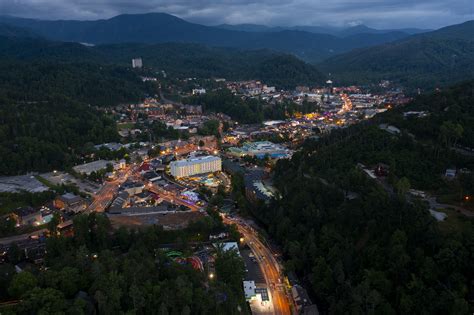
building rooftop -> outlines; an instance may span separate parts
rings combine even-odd
[[[208,155],[208,156],[195,157],[193,158],[185,159],[172,162],[170,163],[174,165],[175,165],[179,167],[190,165],[197,163],[212,162],[217,161],[221,161],[221,158],[217,156]]]
[[[81,199],[81,197],[76,195],[72,193],[66,193],[62,195],[61,194],[60,198],[65,201],[70,202],[72,202],[77,201]]]
[[[108,164],[114,164],[114,161],[98,160],[92,162],[80,165],[78,165],[73,167],[74,171],[78,172],[79,173],[89,174],[93,172],[101,170],[106,168]]]
[[[20,207],[16,209],[13,211],[16,215],[20,217],[24,217],[38,212],[41,210],[39,210],[29,206],[25,207]]]

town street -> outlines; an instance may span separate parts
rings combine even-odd
[[[225,224],[236,224],[240,233],[243,235],[245,241],[258,259],[259,265],[265,278],[271,301],[273,302],[273,314],[291,314],[292,305],[292,301],[285,292],[281,271],[281,267],[271,251],[259,238],[258,234],[255,230],[242,220],[228,217],[223,218]]]

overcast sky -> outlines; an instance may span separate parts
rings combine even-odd
[[[400,28],[404,27],[437,28],[474,19],[474,0],[321,0],[139,0],[0,0],[0,14],[45,19],[77,19],[86,20],[108,18],[125,13],[166,12],[193,22],[211,25],[226,23],[230,24],[251,23],[275,26],[310,25],[335,25],[339,26],[363,24],[379,28]]]

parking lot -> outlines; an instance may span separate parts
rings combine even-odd
[[[40,174],[40,176],[55,185],[73,185],[77,186],[80,191],[88,194],[92,195],[96,193],[100,190],[100,185],[96,183],[76,178],[68,173],[62,172],[56,171],[58,172],[52,172]]]
[[[256,257],[255,257],[250,249],[243,249],[245,250],[241,250],[241,254],[244,260],[244,262],[246,266],[247,271],[246,272],[245,280],[251,281],[251,280],[255,281],[256,284],[266,284],[264,276],[259,266],[257,259],[260,259]]]

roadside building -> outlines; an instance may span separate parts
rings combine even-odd
[[[110,209],[119,209],[124,208],[124,207],[129,201],[129,195],[126,191],[122,191],[117,194],[117,196],[111,205]]]
[[[92,162],[79,165],[73,167],[73,170],[78,173],[81,174],[89,175],[93,172],[98,172],[98,171],[106,169],[109,164],[113,165],[116,164],[112,161],[101,160],[97,160]]]
[[[42,220],[42,215],[40,209],[36,209],[28,206],[29,207],[22,207],[18,208],[13,211],[13,216],[16,221],[18,225],[37,225],[41,224]]]
[[[243,281],[243,285],[245,297],[247,301],[251,301],[251,300],[256,298],[256,288],[255,281]]]
[[[67,193],[57,197],[56,198],[53,203],[55,208],[69,212],[79,213],[87,209],[88,203],[85,199],[72,193]]]
[[[154,171],[150,171],[143,174],[143,178],[151,182],[155,182],[161,179],[162,177]]]
[[[316,305],[312,303],[306,290],[301,286],[297,284],[292,286],[291,291],[292,296],[298,313],[301,314],[305,314],[318,315],[319,313],[318,309]]]
[[[144,184],[139,182],[128,181],[123,184],[122,183],[121,189],[126,192],[131,196],[133,196],[137,194],[139,194],[144,190],[145,186]]]

